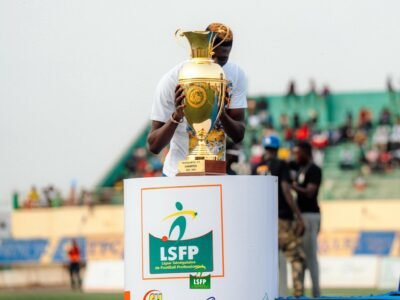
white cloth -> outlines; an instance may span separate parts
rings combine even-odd
[[[151,115],[151,120],[165,123],[169,120],[175,109],[174,100],[175,102],[175,89],[178,82],[178,75],[180,70],[184,63],[184,61],[173,68],[162,77],[157,86],[154,98]],[[175,176],[178,171],[178,162],[184,159],[188,153],[188,145],[189,141],[188,134],[186,130],[187,126],[186,119],[184,122],[178,125],[170,143],[170,148],[164,163],[163,172],[166,176]],[[232,84],[232,91],[230,109],[247,108],[247,101],[246,97],[247,93],[246,88],[246,79],[243,70],[236,64],[228,62],[223,67],[226,77]]]

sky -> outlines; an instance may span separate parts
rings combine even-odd
[[[33,184],[40,187],[53,183],[65,192],[72,180],[76,180],[79,186],[89,188],[95,186],[119,158],[146,125],[149,117],[154,89],[163,73],[179,62],[188,58],[188,51],[176,42],[173,35],[176,29],[193,30],[204,29],[209,22],[218,21],[230,25],[236,36],[231,58],[245,70],[248,80],[249,95],[284,93],[289,79],[295,79],[301,92],[307,90],[309,78],[315,78],[318,88],[327,83],[333,91],[383,90],[387,75],[393,76],[395,86],[400,88],[400,40],[399,1],[344,0],[262,1],[205,0],[198,2],[178,0],[160,1],[90,0],[0,0],[0,204],[9,204],[12,190],[19,190],[23,197]]]

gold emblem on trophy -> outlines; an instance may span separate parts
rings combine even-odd
[[[182,67],[179,73],[179,83],[184,90],[185,98],[185,105],[184,113],[188,124],[197,139],[198,143],[184,160],[180,161],[178,167],[179,172],[178,175],[214,175],[226,173],[226,165],[225,161],[217,160],[217,156],[211,152],[207,145],[207,137],[209,133],[214,127],[222,111],[224,104],[225,93],[227,86],[227,81],[222,67],[212,60],[213,50],[226,40],[224,38],[219,44],[213,45],[218,33],[207,31],[183,31],[177,30],[176,36],[186,37],[189,43],[191,51],[191,58]]]

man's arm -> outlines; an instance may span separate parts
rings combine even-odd
[[[290,184],[286,181],[282,181],[281,183],[281,187],[287,203],[290,208],[292,211],[297,222],[296,234],[299,236],[303,235],[305,228],[304,222],[300,211],[296,203],[295,202],[291,193],[291,189]]]
[[[307,198],[312,198],[316,196],[318,189],[318,188],[317,184],[313,183],[308,183],[306,187],[303,187],[299,186],[297,182],[294,182],[292,186],[292,187],[296,192],[304,194]]]
[[[317,196],[318,190],[321,183],[322,178],[322,174],[320,169],[314,166],[309,168],[307,175],[309,179],[307,184],[306,187],[302,187],[296,182],[294,182],[292,187],[295,191],[304,195],[308,198],[312,198]]]
[[[178,125],[178,124],[174,123],[170,120],[166,123],[156,121],[152,121],[151,130],[148,136],[147,141],[149,150],[154,154],[159,154],[163,148],[167,146],[172,138]]]
[[[232,139],[234,143],[238,143],[242,141],[244,137],[245,131],[245,109],[241,108],[237,109],[229,109],[222,112],[220,119],[223,126],[224,130],[228,136]]]
[[[234,143],[238,143],[242,141],[244,137],[245,131],[245,107],[247,107],[247,99],[246,78],[244,72],[238,67],[237,79],[234,86],[227,88],[225,92],[225,101],[228,105],[228,109],[223,109],[220,119],[226,133],[233,141]],[[233,107],[230,110],[229,107]]]
[[[148,147],[151,152],[155,154],[159,154],[163,148],[167,146],[172,138],[179,123],[183,119],[184,115],[183,108],[184,110],[185,106],[183,102],[184,98],[183,88],[178,85],[175,90],[175,112],[171,115],[171,119],[164,123],[159,121],[152,121],[151,129],[147,139]]]

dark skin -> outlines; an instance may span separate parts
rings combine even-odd
[[[287,203],[290,208],[292,211],[297,222],[296,223],[296,234],[297,236],[301,236],[304,234],[305,228],[304,222],[300,211],[291,193],[291,187],[289,183],[289,182],[281,180],[281,187]],[[277,157],[277,150],[271,149],[266,148],[265,156],[264,156],[266,160]]]
[[[293,190],[304,195],[308,198],[312,198],[316,196],[318,191],[318,187],[316,184],[312,183],[308,183],[306,187],[302,187],[296,182],[295,181],[292,185]],[[301,148],[296,146],[293,150],[294,155],[298,164],[303,167],[307,166],[312,160],[311,155]]]
[[[166,123],[158,121],[152,121],[151,130],[147,139],[149,150],[155,154],[159,154],[163,148],[169,144],[173,136],[178,125],[169,119]],[[226,133],[236,144],[243,140],[245,129],[245,109],[227,109],[223,108],[220,119]],[[184,101],[185,97],[183,88],[179,85],[177,85],[175,91],[175,110],[171,117],[175,120],[179,122],[183,119],[185,106]],[[215,49],[212,59],[222,67],[228,62],[230,52],[232,47],[230,46],[220,46]],[[229,103],[228,90],[225,95],[225,103]]]

